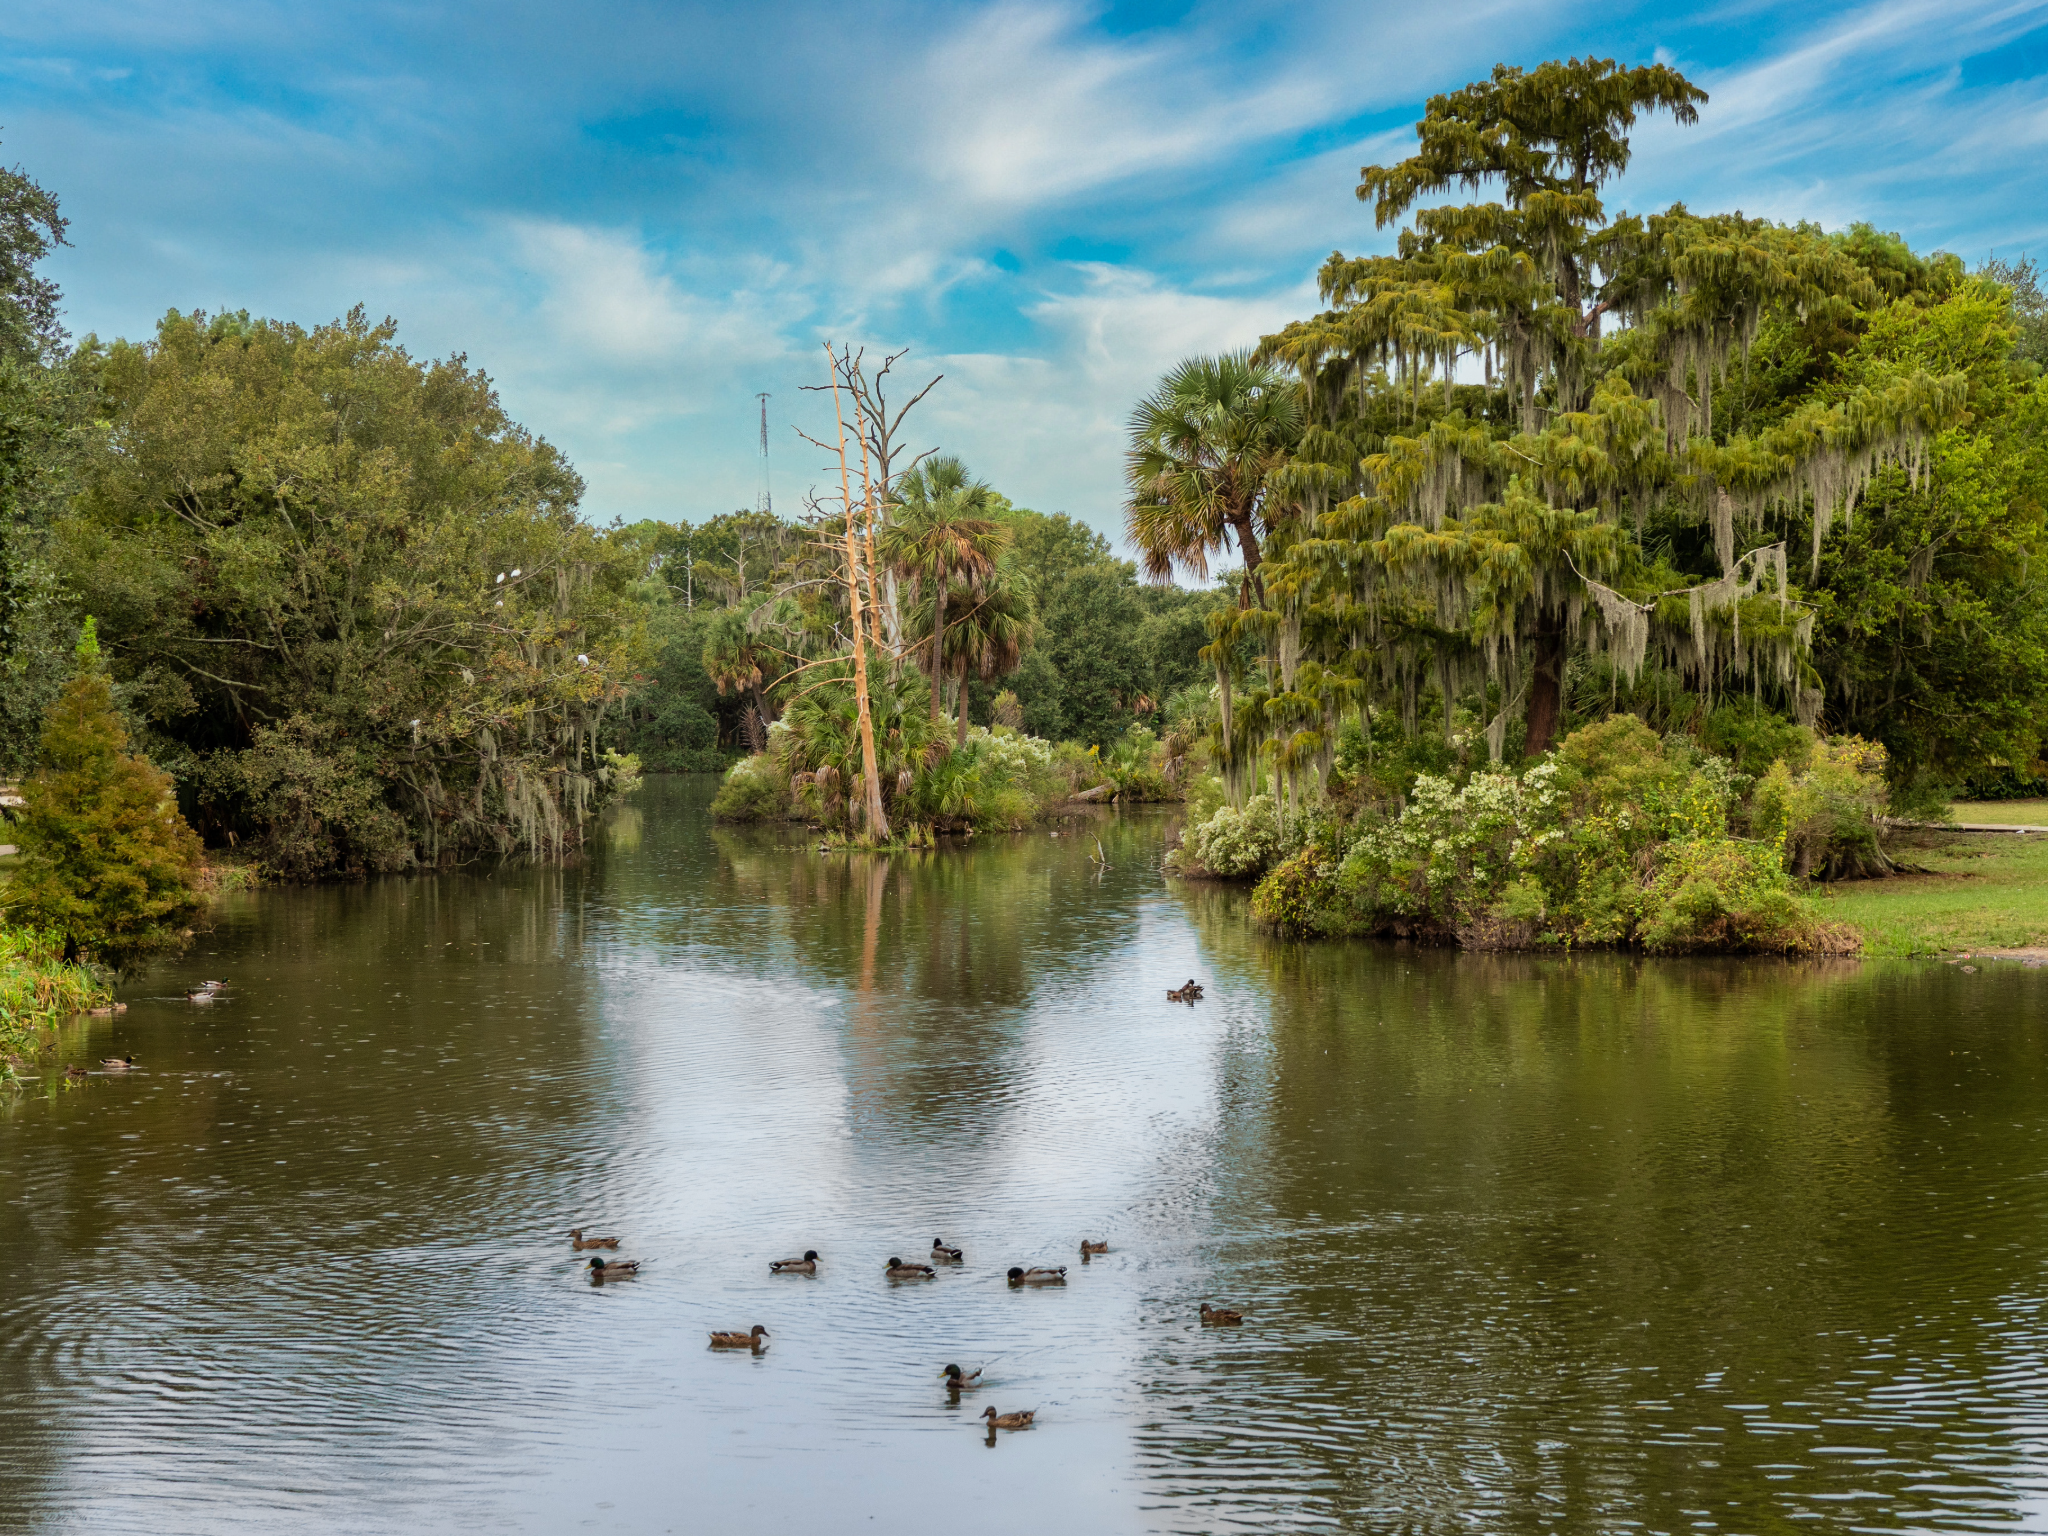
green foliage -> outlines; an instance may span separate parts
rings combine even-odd
[[[1793,874],[1835,880],[1888,873],[1893,866],[1880,845],[1881,819],[1888,807],[1884,748],[1858,738],[1850,737],[1814,742],[1800,762],[1774,761],[1755,786],[1749,817],[1753,835],[1774,845]]]
[[[623,610],[628,560],[575,515],[581,482],[553,449],[507,420],[487,379],[458,360],[421,365],[360,314],[315,330],[239,316],[167,315],[150,343],[81,348],[107,424],[80,467],[75,510],[57,528],[56,558],[65,581],[101,615],[115,674],[170,755],[196,763],[210,829],[251,842],[275,866],[314,874],[489,852],[556,853],[575,844],[605,791],[596,736],[629,668]]]
[[[1254,795],[1241,809],[1222,804],[1207,820],[1191,825],[1184,833],[1181,848],[1168,852],[1167,873],[1199,878],[1242,879],[1256,877],[1271,867],[1284,853],[1282,824],[1276,803],[1270,795]]]
[[[0,1051],[10,1054],[37,1047],[39,1032],[50,1030],[72,1015],[110,1003],[112,993],[104,981],[86,966],[64,960],[65,939],[61,934],[32,928],[0,927]]]
[[[1618,716],[1570,735],[1551,758],[1524,771],[1476,771],[1462,783],[1422,774],[1398,816],[1367,816],[1344,833],[1349,847],[1332,873],[1319,871],[1333,860],[1320,849],[1291,863],[1288,881],[1255,899],[1255,907],[1296,932],[1392,931],[1488,948],[1542,945],[1623,945],[1663,952],[1701,949],[1806,952],[1843,946],[1786,870],[1779,836],[1742,838],[1728,831],[1742,781],[1723,758],[1698,754],[1684,739],[1665,743],[1633,716]],[[1825,785],[1838,798],[1882,790],[1881,765],[1852,743],[1828,748]],[[1786,817],[1775,803],[1750,814],[1750,820]]]
[[[26,806],[17,831],[22,866],[5,893],[8,921],[62,934],[68,954],[86,953],[114,965],[182,944],[185,924],[200,908],[196,890],[201,852],[198,838],[180,816],[170,778],[129,749],[128,732],[115,708],[111,682],[100,663],[90,621],[79,648],[80,668],[50,710],[42,732],[37,773],[23,786]]]

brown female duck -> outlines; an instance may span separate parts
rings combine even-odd
[[[616,1237],[586,1237],[582,1228],[569,1229],[573,1249],[578,1252],[596,1249],[616,1250],[619,1246],[620,1239]]]
[[[1206,1325],[1234,1325],[1242,1323],[1244,1316],[1243,1311],[1213,1307],[1207,1303],[1202,1303],[1200,1307],[1201,1322]]]
[[[762,1341],[768,1336],[769,1331],[762,1325],[757,1324],[748,1332],[712,1331],[709,1336],[712,1348],[725,1349],[741,1348],[757,1350],[763,1347]]]
[[[1035,1410],[1021,1411],[1004,1414],[999,1414],[993,1406],[985,1409],[980,1417],[988,1422],[990,1429],[1015,1430],[1030,1427],[1035,1419]]]

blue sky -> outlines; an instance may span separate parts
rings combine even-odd
[[[1245,344],[1314,307],[1313,270],[1327,253],[1385,248],[1353,190],[1359,165],[1403,155],[1424,98],[1510,63],[1583,53],[1676,64],[1712,93],[1696,128],[1648,127],[1609,207],[1688,206],[1897,229],[1917,247],[2048,256],[2048,3],[1613,5],[1152,4],[808,5],[267,3],[263,0],[14,0],[0,16],[0,150],[62,196],[75,243],[53,261],[75,333],[144,336],[167,308],[238,309],[316,324],[361,303],[420,355],[462,352],[494,376],[513,415],[566,450],[589,481],[588,515],[700,518],[756,499],[756,391],[769,390],[778,507],[824,477],[791,425],[820,429],[821,340],[915,349],[905,366],[947,375],[917,417],[917,444],[958,451],[1016,501],[1118,529],[1122,427],[1133,401],[1180,355]]]

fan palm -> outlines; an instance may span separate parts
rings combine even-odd
[[[1025,578],[1001,561],[977,591],[956,583],[948,598],[946,613],[959,615],[948,622],[944,647],[945,670],[956,682],[956,746],[965,744],[967,728],[966,687],[970,674],[986,681],[1015,672],[1037,633],[1032,604]]]
[[[920,463],[900,481],[894,521],[882,531],[880,555],[902,576],[915,582],[921,596],[928,599],[932,616],[925,670],[931,682],[930,724],[936,736],[940,706],[941,683],[946,671],[946,624],[949,599],[956,584],[978,593],[995,568],[996,560],[1008,543],[1008,531],[992,518],[992,493],[987,483],[971,477],[961,459],[945,455]]]
[[[1261,531],[1271,523],[1266,476],[1286,461],[1303,430],[1299,387],[1285,370],[1241,351],[1183,360],[1132,413],[1127,464],[1126,532],[1142,554],[1148,577],[1169,581],[1177,564],[1206,579],[1210,552],[1223,550],[1234,534],[1245,564],[1240,604],[1264,590],[1259,572]]]

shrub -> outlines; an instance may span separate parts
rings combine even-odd
[[[1675,842],[1666,846],[1647,896],[1639,937],[1645,949],[1665,953],[1705,950],[1804,953],[1819,947],[1822,931],[1812,907],[1791,889],[1774,846],[1765,843],[1724,838]]]
[[[22,869],[6,893],[10,919],[63,935],[67,959],[84,952],[117,967],[141,955],[182,945],[187,921],[199,911],[200,840],[179,814],[169,776],[128,750],[128,732],[116,710],[110,681],[101,664],[93,625],[88,619],[79,646],[79,669],[47,713],[41,738],[38,770],[23,788],[26,808],[18,827]]]
[[[1238,879],[1259,875],[1272,865],[1282,854],[1282,827],[1273,797],[1263,794],[1252,797],[1241,811],[1226,805],[1219,808],[1208,820],[1191,828],[1185,835],[1182,847],[1169,853],[1168,872],[1187,876]]]
[[[765,753],[740,760],[728,771],[711,805],[713,820],[723,822],[743,822],[784,819],[789,815],[791,807],[789,791],[772,757]]]
[[[355,874],[396,871],[414,862],[412,831],[388,803],[385,784],[366,745],[344,739],[337,727],[297,713],[279,725],[256,727],[248,750],[217,753],[200,769],[196,782],[202,804],[238,805],[259,831],[259,854],[266,869],[287,880],[311,880],[328,873]]]
[[[111,990],[87,968],[63,961],[64,936],[42,930],[0,928],[0,1048],[10,1052],[33,1047],[37,1030],[51,1029],[68,1016],[111,1002]]]
[[[1290,937],[1327,936],[1344,932],[1350,927],[1335,879],[1339,864],[1326,850],[1311,844],[1280,863],[1259,882],[1252,895],[1253,918]]]
[[[1773,763],[1751,796],[1751,826],[1756,835],[1781,849],[1785,867],[1801,878],[1813,875],[1829,880],[1888,872],[1893,866],[1880,847],[1881,820],[1887,801],[1884,747],[1850,735],[1812,744],[1805,771],[1796,772],[1783,760]]]

